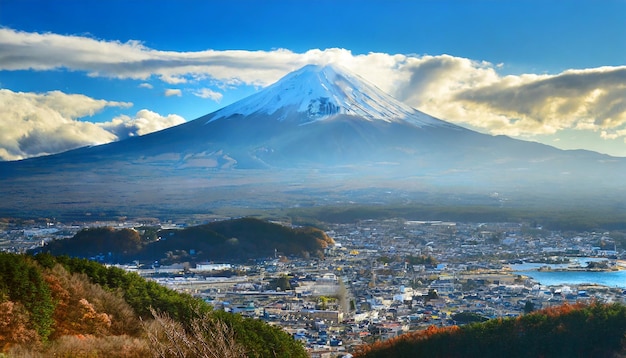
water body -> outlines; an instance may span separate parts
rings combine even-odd
[[[626,288],[626,271],[591,272],[579,271],[515,271],[519,274],[530,277],[542,285],[545,286],[577,285],[586,284],[594,284],[612,287]]]
[[[626,288],[626,270],[616,271],[558,271],[558,269],[566,269],[570,264],[555,264],[551,265],[532,263],[517,264],[510,265],[511,269],[517,274],[528,276],[544,286],[576,285],[587,284],[594,284],[612,287]],[[579,262],[580,266],[585,267],[589,261],[601,261],[604,259],[588,258],[574,258],[571,260]],[[548,266],[556,271],[536,271],[543,266]]]

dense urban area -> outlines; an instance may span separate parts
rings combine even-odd
[[[326,232],[335,242],[334,246],[326,248],[324,258],[285,257],[279,250],[271,257],[241,263],[225,262],[184,262],[168,265],[157,263],[114,263],[173,289],[201,297],[218,309],[257,318],[282,327],[305,346],[313,357],[333,357],[351,352],[358,345],[390,338],[406,332],[437,326],[456,325],[498,317],[517,316],[537,309],[569,302],[623,302],[625,298],[624,283],[599,285],[592,280],[570,284],[545,284],[531,277],[533,273],[572,273],[619,274],[624,265],[624,252],[612,232],[559,232],[546,230],[531,224],[509,223],[470,223],[392,219],[388,220],[366,220],[343,224],[327,224]],[[138,221],[75,223],[70,224],[51,221],[1,222],[0,243],[3,252],[23,252],[43,245],[48,241],[72,237],[83,228],[106,226],[141,229],[147,223]],[[150,225],[166,228],[183,228],[184,223],[152,221]],[[107,252],[91,259],[107,263]]]

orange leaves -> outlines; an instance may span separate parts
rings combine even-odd
[[[529,357],[575,356],[582,357],[603,357],[622,356],[626,348],[624,338],[626,334],[626,307],[622,304],[602,304],[594,302],[590,304],[577,303],[554,306],[512,319],[496,319],[460,327],[441,328],[432,326],[422,331],[412,332],[383,342],[379,342],[358,348],[356,356],[372,358],[389,356],[398,357],[495,357],[518,356],[520,352]]]
[[[372,344],[359,346],[355,353],[355,357],[362,357],[377,352],[393,352],[398,346],[403,345],[410,344],[421,341],[425,341],[445,334],[454,335],[461,329],[457,326],[438,327],[436,326],[432,325],[423,330],[410,332],[384,341],[378,341]]]
[[[101,336],[112,334],[135,334],[139,329],[139,323],[132,309],[126,304],[122,298],[110,292],[106,291],[99,286],[91,283],[85,275],[77,274],[71,274],[59,264],[46,272],[44,277],[50,288],[52,296],[56,303],[54,314],[54,331],[51,338],[57,338],[68,335],[87,334]]]
[[[9,301],[0,303],[0,344],[2,347],[2,351],[6,351],[11,345],[27,343],[32,344],[38,344],[40,340],[37,331],[29,327],[29,314],[20,303]]]
[[[104,335],[108,334],[111,326],[111,319],[108,314],[103,312],[99,313],[95,310],[92,304],[84,298],[79,300],[79,307],[82,312],[82,316],[79,321],[83,332],[85,333],[97,335]]]
[[[541,314],[545,315],[549,317],[555,317],[564,315],[568,314],[574,310],[582,308],[584,305],[580,303],[574,304],[565,303],[558,306],[554,306],[548,307],[537,312],[536,314]]]

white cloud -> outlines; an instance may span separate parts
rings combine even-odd
[[[524,74],[503,76],[499,73],[504,65],[445,55],[429,56],[376,53],[356,55],[345,49],[313,49],[300,54],[283,49],[269,51],[245,51],[241,50],[184,52],[162,51],[151,49],[136,41],[122,42],[100,40],[82,36],[68,36],[22,32],[0,28],[0,70],[43,70],[62,69],[87,72],[91,76],[118,78],[146,79],[155,77],[169,84],[183,85],[192,81],[210,81],[212,85],[225,90],[242,85],[265,86],[274,82],[287,73],[306,64],[338,64],[362,76],[383,90],[412,106],[443,119],[481,129],[490,133],[526,136],[555,133],[564,129],[594,131],[606,138],[626,137],[626,67],[607,67],[568,71],[558,74]],[[219,101],[219,93],[208,89],[192,91],[195,95]],[[177,90],[169,95],[181,95],[183,91]]]
[[[141,84],[137,86],[140,88],[153,89],[153,85],[152,85],[149,83],[141,83]]]
[[[601,137],[607,139],[622,137],[626,138],[626,67],[604,67],[580,70],[569,70],[559,74],[549,75],[526,74],[502,76],[497,72],[499,65],[446,55],[434,56],[416,56],[369,54],[343,59],[342,65],[356,72],[400,100],[431,115],[453,122],[481,129],[490,133],[530,137],[545,134],[553,134],[566,129],[600,132],[604,133]]]
[[[42,93],[29,93],[15,92],[5,89],[0,89],[0,156],[0,160],[16,160],[56,153],[88,145],[103,144],[133,136],[142,135],[183,123],[185,119],[173,113],[163,117],[157,113],[144,109],[137,112],[134,118],[122,115],[104,123],[94,123],[77,119],[90,116],[108,107],[117,107],[124,108],[131,107],[130,103],[99,100],[82,95],[68,94],[57,91]]]
[[[506,134],[523,134],[552,133],[568,128],[598,131],[603,130],[620,136],[620,130],[626,123],[626,67],[606,67],[584,70],[571,70],[555,75],[529,75],[504,77],[493,83],[462,90],[454,94],[453,99],[465,107],[468,112],[491,114],[496,113],[507,119],[500,131]],[[491,124],[475,121],[488,129]]]
[[[117,139],[115,135],[90,122],[76,121],[77,118],[93,115],[107,107],[130,107],[131,103],[97,100],[83,95],[67,94],[57,91],[39,94],[31,93],[14,92],[6,89],[0,89],[0,155],[1,160],[16,160],[29,157],[55,153],[86,145],[106,143]]]
[[[269,51],[216,51],[210,50],[195,52],[160,51],[148,48],[137,41],[120,42],[100,40],[83,36],[69,36],[47,33],[29,33],[6,28],[0,28],[0,70],[40,70],[67,69],[73,71],[85,71],[91,76],[97,76],[124,79],[138,79],[145,80],[155,75],[166,83],[179,84],[208,76],[219,81],[230,82],[234,80],[256,85],[265,85],[273,82],[286,72],[303,64],[299,55],[285,50]],[[268,56],[276,60],[265,64],[259,60],[265,60]],[[258,72],[260,66],[264,71]]]
[[[182,91],[179,89],[166,89],[164,93],[164,94],[166,97],[177,96],[179,97],[182,96]]]
[[[134,136],[142,135],[161,130],[166,128],[184,123],[185,119],[179,115],[171,114],[164,116],[146,109],[142,109],[136,113],[134,118],[124,115],[113,118],[111,121],[97,124],[98,126],[115,135],[119,140]]]
[[[205,99],[210,99],[216,102],[220,102],[223,96],[220,92],[216,92],[208,88],[203,88],[192,92],[194,95]]]

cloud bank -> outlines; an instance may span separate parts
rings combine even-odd
[[[570,70],[555,74],[532,74],[502,75],[500,66],[492,63],[447,55],[430,56],[377,53],[355,54],[345,49],[314,49],[301,53],[280,49],[269,51],[220,51],[176,52],[151,49],[136,41],[122,42],[100,40],[82,36],[69,36],[21,32],[10,29],[0,29],[0,71],[23,70],[51,70],[84,71],[87,75],[119,79],[133,79],[143,82],[137,86],[149,88],[149,80],[157,80],[183,89],[165,91],[165,95],[180,96],[183,91],[219,102],[224,95],[217,90],[225,91],[242,85],[267,86],[287,73],[307,64],[337,64],[354,72],[405,103],[439,118],[494,134],[529,137],[546,134],[553,134],[565,129],[597,132],[604,139],[626,138],[626,66]],[[64,133],[64,137],[81,143],[89,136],[97,142],[118,134],[116,130],[98,132],[108,128],[75,120],[108,106],[121,105],[105,101],[94,107],[76,107],[76,113],[59,112],[56,116],[74,124],[74,136]],[[24,133],[20,132],[12,135],[3,133],[1,139],[10,139],[11,146],[4,146],[2,158],[15,158],[25,155],[19,148],[31,148],[25,154],[45,152],[37,140],[21,145],[17,144]],[[46,110],[70,111],[62,105],[54,107],[54,96],[47,93]],[[188,88],[184,86],[208,82],[213,88]],[[120,120],[124,123],[144,117],[138,113],[136,118],[115,118],[112,122]],[[78,127],[90,134],[77,135]]]
[[[139,110],[133,118],[123,115],[113,118],[110,122],[98,123],[98,126],[115,135],[118,140],[124,139],[135,136],[142,135],[161,130],[166,128],[184,123],[185,119],[180,116],[174,114],[170,114],[166,116],[162,116],[156,113],[146,109]]]
[[[0,160],[15,160],[56,153],[88,145],[102,144],[137,135],[141,135],[185,122],[182,117],[175,115],[162,116],[147,110],[140,110],[134,118],[123,116],[116,117],[111,122],[97,123],[77,120],[80,118],[90,116],[109,107],[129,108],[132,103],[98,100],[82,95],[70,94],[54,91],[40,94],[16,92],[0,88]]]

